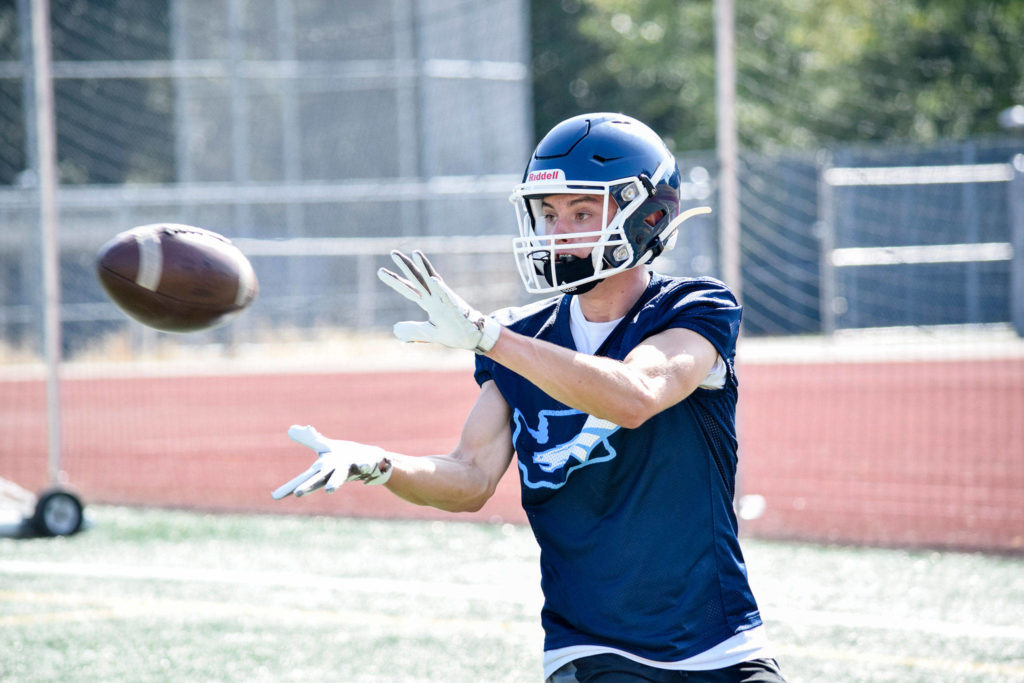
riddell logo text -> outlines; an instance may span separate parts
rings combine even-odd
[[[531,182],[547,180],[564,180],[564,175],[562,171],[558,169],[553,170],[537,171],[529,173],[527,178],[527,182]]]

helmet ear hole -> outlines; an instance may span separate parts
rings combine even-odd
[[[648,226],[653,227],[665,216],[665,210],[658,210],[646,216],[643,220]]]

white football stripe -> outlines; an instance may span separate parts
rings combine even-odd
[[[249,261],[243,256],[241,262],[243,266],[240,271],[239,275],[239,279],[235,302],[236,306],[241,306],[250,296],[254,290],[255,278],[255,274]]]
[[[159,285],[162,274],[162,251],[158,231],[146,231],[140,234],[136,233],[135,238],[139,248],[139,266],[136,278],[136,284],[148,290],[155,291]]]

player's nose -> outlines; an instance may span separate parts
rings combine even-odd
[[[550,232],[551,234],[556,235],[566,234],[572,232],[569,220],[561,216],[556,216],[551,227]]]

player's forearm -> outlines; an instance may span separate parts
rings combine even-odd
[[[394,458],[394,468],[387,485],[392,492],[410,502],[450,511],[478,511],[495,491],[513,456],[512,443],[509,422],[512,412],[493,381],[483,383],[481,391],[465,423],[457,446],[450,454],[417,457],[401,456]]]
[[[543,341],[519,335],[504,328],[495,346],[487,355],[497,362],[529,380],[550,396],[571,407],[627,428],[637,427],[659,410],[656,382],[618,361],[581,353]]]
[[[391,457],[393,471],[386,485],[391,492],[403,499],[414,504],[429,506],[452,512],[472,512],[480,509],[493,493],[493,487],[482,473],[450,456],[415,456],[395,455]]]

